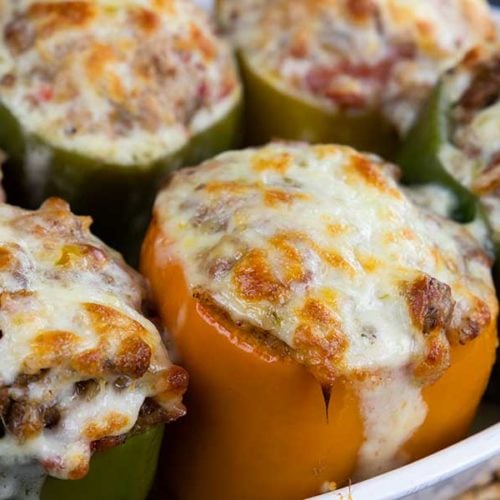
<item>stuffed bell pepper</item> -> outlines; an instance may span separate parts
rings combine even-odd
[[[366,478],[427,455],[464,437],[485,388],[495,356],[497,303],[490,272],[491,260],[464,227],[413,205],[393,179],[393,166],[344,146],[310,146],[300,143],[275,143],[262,148],[224,153],[196,168],[176,172],[156,200],[153,219],[142,251],[141,268],[150,281],[160,314],[191,377],[187,396],[188,416],[173,425],[165,462],[159,467],[163,493],[184,499],[286,500],[308,497],[358,479]]]
[[[218,0],[219,19],[238,50],[246,94],[247,128],[249,143],[258,144],[274,138],[297,139],[312,142],[338,142],[391,156],[399,136],[407,130],[420,106],[440,75],[457,61],[473,44],[494,37],[494,29],[488,4],[483,0],[424,0],[405,2],[397,0],[247,0]]]
[[[90,218],[74,216],[63,201],[51,198],[37,211],[31,212],[5,204],[0,205],[0,499],[83,500],[145,500],[155,471],[164,424],[185,414],[181,400],[187,381],[187,372],[171,363],[156,327],[146,318],[144,308],[149,297],[143,279],[125,264],[121,257],[89,233]]]
[[[471,50],[459,64],[443,76],[407,137],[399,157],[405,180],[410,183],[439,185],[449,190],[454,197],[453,217],[466,222],[473,219],[479,211],[486,220],[492,233],[492,238],[496,245],[500,244],[500,46],[482,46]]]
[[[91,214],[95,221],[95,232],[109,243],[131,255],[139,245],[148,222],[155,191],[167,171],[206,158],[233,145],[236,136],[240,90],[234,65],[228,47],[216,37],[204,14],[187,0],[145,1],[73,0],[69,1],[1,0],[0,7],[0,145],[9,154],[5,173],[9,193],[14,201],[35,209],[47,196],[56,195],[66,199],[77,213]]]
[[[453,196],[452,216],[466,222],[478,217],[485,220],[490,232],[497,261],[495,268],[495,281],[500,284],[499,262],[500,254],[500,46],[483,46],[471,50],[457,66],[444,75],[405,141],[399,159],[406,180],[411,183],[438,185],[448,190]],[[500,400],[500,371],[493,380],[490,393]]]

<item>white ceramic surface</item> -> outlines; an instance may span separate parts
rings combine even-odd
[[[213,0],[194,0],[194,2],[203,8],[208,11],[211,11],[213,7]]]
[[[500,422],[489,428],[439,452],[411,464],[373,478],[333,492],[315,497],[322,500],[375,500],[380,499],[445,500],[450,499],[478,484],[488,481],[491,472],[500,468]],[[497,408],[499,421],[500,419],[500,407]]]
[[[500,468],[500,406],[482,407],[480,416],[488,414],[487,419],[497,423],[454,445],[421,460],[376,477],[330,493],[314,497],[315,500],[381,500],[400,499],[423,500],[448,500],[478,484],[488,480],[491,472]],[[194,0],[197,4],[210,12],[213,7],[213,0]]]

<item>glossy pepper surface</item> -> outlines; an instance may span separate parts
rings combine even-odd
[[[439,153],[442,147],[449,139],[449,129],[448,114],[450,105],[445,95],[443,84],[438,84],[431,95],[428,101],[422,110],[419,118],[408,134],[398,155],[398,163],[403,171],[403,181],[412,184],[420,184],[437,183],[450,190],[455,195],[455,206],[452,215],[454,219],[463,222],[471,222],[478,213],[478,201],[476,196],[453,177],[446,169],[439,157]]]
[[[281,90],[269,80],[257,73],[247,61],[243,53],[239,58],[241,73],[245,89],[245,138],[248,143],[254,145],[263,144],[275,138],[305,141],[312,143],[331,143],[348,144],[358,149],[375,152],[385,157],[392,157],[398,145],[398,138],[394,127],[375,109],[360,112],[340,111],[334,112]]]
[[[42,489],[41,500],[106,500],[110,499],[123,500],[144,500],[148,494],[155,474],[158,456],[163,434],[163,425],[149,429],[142,434],[129,438],[124,444],[95,454],[92,459],[89,473],[82,480],[63,480],[48,478]]]

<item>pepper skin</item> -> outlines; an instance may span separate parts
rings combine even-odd
[[[142,434],[130,438],[123,445],[101,452],[97,452],[92,459],[89,472],[85,478],[75,481],[50,478],[46,480],[42,490],[41,500],[106,500],[110,499],[123,500],[144,500],[149,492],[155,472],[164,426],[160,425],[150,429]]]
[[[239,58],[241,74],[245,91],[245,139],[248,144],[253,145],[263,144],[275,138],[306,141],[312,143],[332,143],[347,144],[357,149],[375,152],[386,158],[392,158],[397,148],[398,138],[395,129],[375,110],[356,113],[340,111],[333,113],[284,92],[255,72],[241,54]]]
[[[242,341],[237,327],[229,331],[190,294],[184,276],[184,270],[169,248],[169,238],[154,219],[143,247],[142,270],[151,283],[163,323],[172,334],[185,367],[190,373],[190,385],[187,396],[188,417],[170,427],[167,450],[159,471],[160,491],[175,498],[190,499],[287,500],[303,498],[319,493],[327,482],[331,487],[347,484],[352,477],[358,452],[363,441],[363,425],[357,396],[350,380],[338,378],[334,383],[328,403],[317,380],[300,363],[267,350],[250,346]],[[494,324],[467,345],[454,345],[451,352],[451,366],[439,380],[422,391],[428,409],[427,418],[404,447],[410,459],[415,460],[457,441],[465,435],[488,379],[497,341]]]
[[[8,158],[4,166],[5,179],[4,184],[11,203],[36,209],[47,197],[58,196],[69,202],[73,211],[79,214],[91,215],[94,220],[93,231],[111,246],[121,251],[130,263],[135,264],[138,257],[139,247],[146,229],[156,191],[168,172],[180,167],[198,162],[235,145],[238,141],[241,107],[238,103],[226,116],[206,130],[193,137],[187,145],[180,150],[148,165],[125,166],[103,163],[76,153],[52,147],[35,136],[25,134],[17,120],[4,106],[0,106],[0,147],[6,151]],[[50,158],[46,168],[40,169],[40,164],[26,162],[28,151],[41,151]]]
[[[450,190],[454,193],[456,200],[455,208],[451,216],[461,222],[471,222],[478,213],[478,201],[476,196],[454,179],[452,175],[448,173],[439,158],[439,151],[441,147],[448,139],[448,123],[446,118],[449,105],[446,98],[442,84],[438,84],[431,95],[428,101],[422,110],[418,120],[409,132],[398,155],[398,164],[402,168],[404,181],[411,184],[437,183]]]

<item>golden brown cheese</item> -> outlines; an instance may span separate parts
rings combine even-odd
[[[381,107],[389,119],[403,132],[411,125],[421,104],[441,74],[455,63],[474,45],[495,36],[494,24],[487,4],[484,0],[422,0],[410,2],[399,0],[272,0],[265,2],[258,0],[220,0],[222,22],[255,71],[282,90],[331,110],[348,109],[355,113],[368,109]]]
[[[227,113],[239,97],[239,86],[233,62],[227,46],[216,37],[205,15],[189,2],[182,0],[129,0],[120,2],[108,0],[37,1],[33,0],[1,0],[0,5],[0,100],[22,124],[26,131],[41,137],[51,144],[110,162],[129,164],[147,164],[179,149],[195,134],[207,128]]]
[[[181,399],[187,380],[184,370],[171,364],[157,329],[143,314],[148,292],[140,276],[126,266],[122,258],[89,233],[90,218],[73,216],[65,202],[51,198],[38,211],[30,212],[4,204],[0,208],[0,410],[2,425],[0,444],[0,460],[7,463],[39,461],[48,473],[57,477],[78,478],[86,475],[92,451],[119,444],[129,434],[156,423],[172,420],[185,414]]]
[[[375,157],[361,155],[352,149],[334,146],[309,147],[299,144],[275,143],[264,148],[225,153],[195,169],[178,172],[157,199],[155,213],[172,242],[174,251],[185,267],[188,281],[197,297],[210,297],[217,308],[224,310],[237,324],[248,324],[279,339],[299,361],[309,367],[325,386],[339,374],[366,373],[378,368],[412,366],[417,379],[427,382],[437,379],[449,364],[450,343],[464,343],[480,334],[496,315],[496,302],[490,275],[490,262],[474,239],[460,226],[420,209],[409,200],[390,175],[390,169]]]

